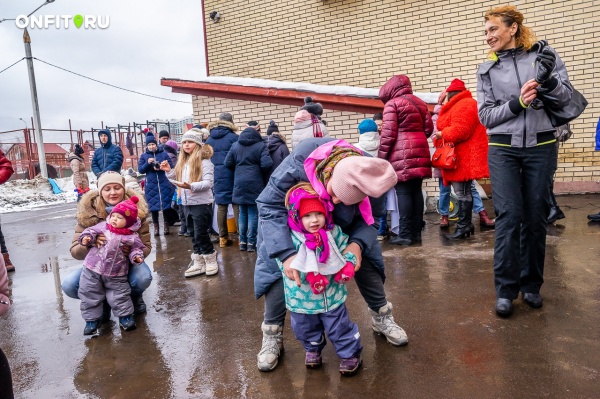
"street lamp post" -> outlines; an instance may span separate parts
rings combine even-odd
[[[44,152],[44,147],[41,122],[37,92],[31,48],[31,40],[26,27],[25,27],[23,37],[26,54],[31,95],[34,118],[34,133],[36,137],[40,170],[42,177],[46,178],[48,177],[45,150]]]

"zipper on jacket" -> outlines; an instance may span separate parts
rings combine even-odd
[[[511,52],[512,57],[518,82],[519,86],[519,92],[521,91],[522,85],[520,77],[516,60],[515,56],[515,52],[514,48]],[[524,119],[523,134],[523,148],[527,147],[526,146],[526,109],[524,109],[523,112]]]
[[[160,187],[160,183],[159,178],[158,171],[155,171],[157,176],[157,187],[158,187],[160,210],[164,209],[163,208],[161,192]],[[157,153],[153,152],[155,163],[157,162],[156,154]]]
[[[121,245],[122,237],[121,235],[118,235],[119,241],[112,260],[110,271],[110,275],[112,276],[113,272],[113,267],[118,253]]]

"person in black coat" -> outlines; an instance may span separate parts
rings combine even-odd
[[[245,130],[240,134],[238,142],[233,145],[225,160],[225,166],[234,171],[233,202],[239,206],[239,218],[238,222],[240,242],[240,250],[247,250],[253,253],[256,249],[256,242],[258,223],[258,212],[256,200],[265,187],[264,175],[271,167],[273,163],[268,150],[259,133],[260,128],[256,122],[250,122]]]
[[[283,161],[290,153],[290,152],[287,146],[285,137],[281,134],[275,121],[271,120],[267,129],[267,136],[263,138],[263,142],[266,144],[273,163],[271,167],[265,176],[265,184],[273,172]]]
[[[232,203],[233,181],[233,171],[227,168],[224,163],[226,157],[234,143],[238,141],[238,127],[234,124],[232,115],[228,113],[222,113],[217,121],[211,122],[207,128],[210,132],[210,136],[206,141],[213,149],[214,152],[211,160],[214,166],[214,195],[217,206],[217,222],[219,231],[220,243],[221,248],[233,244],[229,237],[227,219],[228,208],[229,204],[233,204],[233,211],[237,222],[239,212],[238,206]]]

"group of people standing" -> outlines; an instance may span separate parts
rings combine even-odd
[[[513,302],[521,291],[525,302],[533,308],[541,308],[546,226],[550,207],[549,192],[557,160],[554,129],[542,106],[562,107],[569,102],[572,91],[565,68],[556,51],[543,42],[536,42],[532,32],[523,23],[523,16],[513,5],[490,9],[485,16],[486,40],[490,47],[490,60],[481,65],[478,72],[477,101],[459,78],[452,81],[441,97],[435,125],[426,104],[413,94],[410,79],[404,75],[394,76],[381,87],[379,96],[384,104],[383,113],[359,124],[360,141],[355,145],[329,137],[322,106],[308,97],[294,118],[290,156],[285,137],[271,120],[264,138],[258,122],[250,120],[240,134],[231,114],[223,113],[205,129],[198,125],[183,135],[180,147],[157,142],[151,132],[146,137],[146,152],[140,157],[139,172],[147,175],[143,195],[126,189],[123,177],[113,171],[119,156],[106,131],[100,131],[101,150],[94,155],[93,170],[99,174],[98,190],[91,191],[83,178],[77,188],[82,190],[71,254],[86,266],[62,281],[66,295],[81,299],[87,334],[96,333],[100,322],[109,318],[111,307],[124,330],[132,329],[130,316],[146,312],[142,294],[153,278],[144,260],[151,250],[148,212],[158,235],[158,212],[168,210],[173,199],[181,204],[182,219],[191,233],[193,253],[184,277],[217,274],[219,267],[210,234],[215,203],[220,248],[232,245],[227,226],[227,211],[231,204],[238,222],[239,250],[257,252],[254,283],[256,298],[264,297],[263,343],[256,362],[262,372],[275,369],[283,349],[283,327],[287,308],[292,314],[292,329],[306,350],[305,366],[320,367],[326,332],[341,359],[340,372],[351,375],[362,365],[360,335],[355,324],[350,321],[344,303],[347,294],[344,285],[353,278],[368,307],[373,330],[398,347],[408,344],[407,334],[395,321],[384,291],[385,268],[378,236],[387,217],[385,196],[391,189],[396,197],[399,216],[399,234],[389,242],[402,245],[420,244],[423,224],[422,180],[432,177],[429,137],[454,144],[457,159],[455,168],[440,171],[444,187],[451,184],[459,199],[459,215],[455,230],[447,239],[464,239],[474,234],[472,182],[490,176],[495,210],[494,275],[497,295],[495,311],[501,316],[511,315]],[[104,268],[110,241],[132,235],[123,250],[123,263],[132,267]],[[493,226],[494,222],[480,211],[480,223]],[[104,292],[95,288],[92,293],[90,280],[102,284]],[[76,167],[81,155],[76,147],[72,161]],[[169,234],[168,222],[166,214],[164,234]]]

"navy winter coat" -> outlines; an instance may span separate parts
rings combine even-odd
[[[146,174],[146,180],[144,188],[145,196],[150,211],[159,211],[171,208],[171,203],[175,189],[172,183],[168,179],[165,172],[161,170],[157,171],[148,162],[148,158],[154,158],[159,165],[162,161],[167,160],[172,169],[174,164],[169,156],[160,146],[154,153],[148,150],[140,156],[138,169],[141,174]]]
[[[265,184],[264,174],[269,170],[273,163],[266,145],[264,144],[260,135],[253,127],[248,127],[240,134],[238,142],[233,145],[225,160],[225,166],[234,171],[233,204],[256,204],[256,200],[264,188]]]
[[[266,144],[273,163],[266,175],[266,181],[270,177],[273,172],[283,161],[290,153],[285,140],[279,133],[274,133],[263,138],[263,142]]]
[[[106,130],[102,130],[98,132],[98,137],[102,134],[107,134],[108,140],[106,144],[100,143],[100,148],[96,149],[92,161],[92,170],[97,177],[102,173],[108,171],[114,171],[120,173],[123,161],[123,154],[121,149],[119,146],[112,144],[111,137],[111,132]]]
[[[211,160],[214,166],[214,189],[215,203],[219,205],[233,203],[232,200],[234,177],[233,171],[225,166],[225,159],[233,144],[238,141],[238,136],[235,132],[239,131],[235,125],[226,121],[219,120],[209,124],[208,128],[210,135],[206,142],[212,147],[214,152]]]

